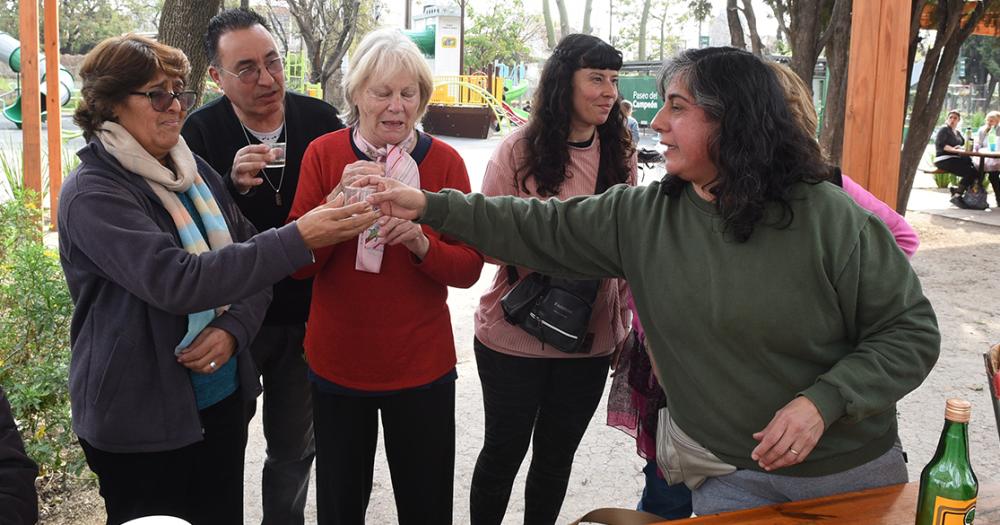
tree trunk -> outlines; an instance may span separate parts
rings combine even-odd
[[[586,0],[584,7],[582,33],[587,34],[593,34],[593,29],[591,25],[592,0]]]
[[[165,0],[161,14],[158,32],[158,41],[182,50],[190,61],[191,71],[187,80],[187,86],[197,92],[199,103],[203,92],[205,75],[208,65],[207,56],[202,43],[210,19],[221,10],[222,0]]]
[[[339,108],[344,106],[345,102],[343,98],[343,89],[341,84],[343,76],[342,68],[336,68],[323,85],[323,100]]]
[[[249,9],[250,6],[249,1],[250,0],[240,0],[240,7],[243,9]]]
[[[780,42],[789,42],[789,31],[785,21],[787,10],[787,8],[784,4],[783,0],[767,0],[767,4],[771,7],[777,24],[776,39]]]
[[[727,0],[727,6],[726,11],[727,19],[731,40],[731,46],[740,49],[746,49],[746,45],[743,31],[739,16],[737,4],[737,0]]]
[[[542,0],[543,12],[543,17],[545,25],[547,46],[550,51],[554,49],[557,42],[555,36],[550,4],[549,0]]]
[[[992,99],[998,82],[998,78],[991,73],[988,73],[987,90],[984,101],[983,112],[988,112],[992,104]]]
[[[789,27],[789,42],[792,52],[790,66],[810,87],[816,62],[821,49],[818,45],[820,30],[820,0],[797,0],[789,5],[790,22]]]
[[[644,0],[640,20],[638,42],[638,60],[643,61],[647,60],[647,29],[651,4],[651,0]]]
[[[571,33],[567,12],[565,4],[565,0],[555,0],[556,4],[560,17],[560,39],[566,36]]]
[[[750,34],[751,44],[751,49],[753,54],[759,56],[763,56],[764,48],[757,29],[755,15],[752,6],[751,0],[743,0],[743,13],[747,23],[747,27]]]
[[[324,100],[332,103],[336,101],[339,88],[330,89],[331,78],[340,67],[342,60],[355,38],[361,9],[360,0],[342,0],[338,2],[327,0],[287,0],[288,7],[299,28],[301,36],[307,50],[310,64],[310,82],[319,82],[324,89]]]
[[[904,214],[918,166],[926,148],[932,132],[937,123],[953,70],[959,56],[961,47],[988,9],[995,4],[997,0],[985,0],[978,2],[966,22],[962,25],[962,12],[964,4],[963,0],[938,0],[937,5],[939,22],[933,46],[928,51],[913,100],[908,133],[904,141],[900,165],[899,189],[896,210]],[[927,0],[913,0],[913,7],[910,37],[911,43],[909,61],[912,67],[919,35],[917,29],[920,10]]]
[[[659,29],[660,29],[659,34],[659,59],[661,62],[664,60],[665,34],[665,24],[667,17],[667,7],[664,7],[664,11],[659,21],[660,22]]]
[[[826,47],[827,64],[829,81],[824,108],[824,118],[820,133],[820,144],[833,164],[839,165],[843,151],[843,142],[846,106],[846,97],[852,20],[850,14],[850,5],[845,10],[834,11],[835,15],[831,20],[828,27],[832,32],[832,36]]]

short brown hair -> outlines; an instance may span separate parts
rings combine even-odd
[[[129,94],[151,80],[159,72],[185,79],[190,71],[189,61],[182,51],[139,35],[130,33],[122,36],[106,38],[86,55],[79,74],[83,82],[81,90],[82,99],[74,114],[74,122],[83,130],[85,138],[89,140],[105,121],[116,121],[114,110]]]

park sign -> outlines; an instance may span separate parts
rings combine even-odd
[[[649,125],[662,105],[657,88],[656,77],[649,75],[621,75],[619,79],[619,93],[623,99],[631,101],[633,105],[633,117],[644,127]]]

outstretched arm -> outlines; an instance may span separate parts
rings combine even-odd
[[[358,185],[378,185],[380,191],[368,198],[370,203],[380,207],[383,214],[418,221],[481,250],[485,254],[513,264],[555,276],[583,279],[624,276],[619,243],[621,227],[617,218],[623,199],[637,189],[618,186],[598,196],[577,197],[566,201],[491,197],[447,190],[437,193],[422,192],[380,177],[369,177],[354,183]]]

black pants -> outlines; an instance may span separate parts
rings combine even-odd
[[[246,405],[237,392],[222,401],[200,412],[204,433],[204,441],[171,451],[140,453],[113,453],[97,449],[80,439],[89,466],[99,479],[100,493],[105,502],[108,525],[117,525],[136,518],[152,515],[166,515],[182,518],[196,525],[243,525],[243,477],[247,430],[245,419]]]
[[[997,203],[997,207],[1000,208],[1000,172],[995,171],[993,172],[988,172],[988,178],[993,190],[994,196]]]
[[[448,524],[452,523],[455,452],[455,382],[448,382],[423,388],[411,389],[387,396],[359,397],[326,393],[313,386],[313,407],[316,441],[316,482],[317,516],[319,525],[363,525],[372,488],[380,412],[384,436],[384,441],[398,517],[400,525],[419,524]]]
[[[980,180],[981,175],[976,166],[968,157],[954,157],[935,162],[935,166],[953,173],[959,177],[958,193],[962,194],[977,181]]]
[[[471,485],[470,512],[472,525],[499,524],[503,521],[515,478],[531,440],[533,452],[525,487],[525,524],[552,524],[557,520],[566,491],[576,450],[600,401],[608,375],[610,357],[553,359],[515,357],[493,351],[475,340],[475,353],[483,391],[485,415],[485,440],[477,461]]]
[[[262,523],[266,525],[302,525],[311,467],[315,454],[313,431],[311,388],[308,379],[308,367],[304,359],[302,346],[305,330],[305,324],[279,326],[262,326],[249,350],[263,379],[263,430],[266,441],[266,457],[262,474]],[[257,404],[253,404],[247,421],[251,420]]]

